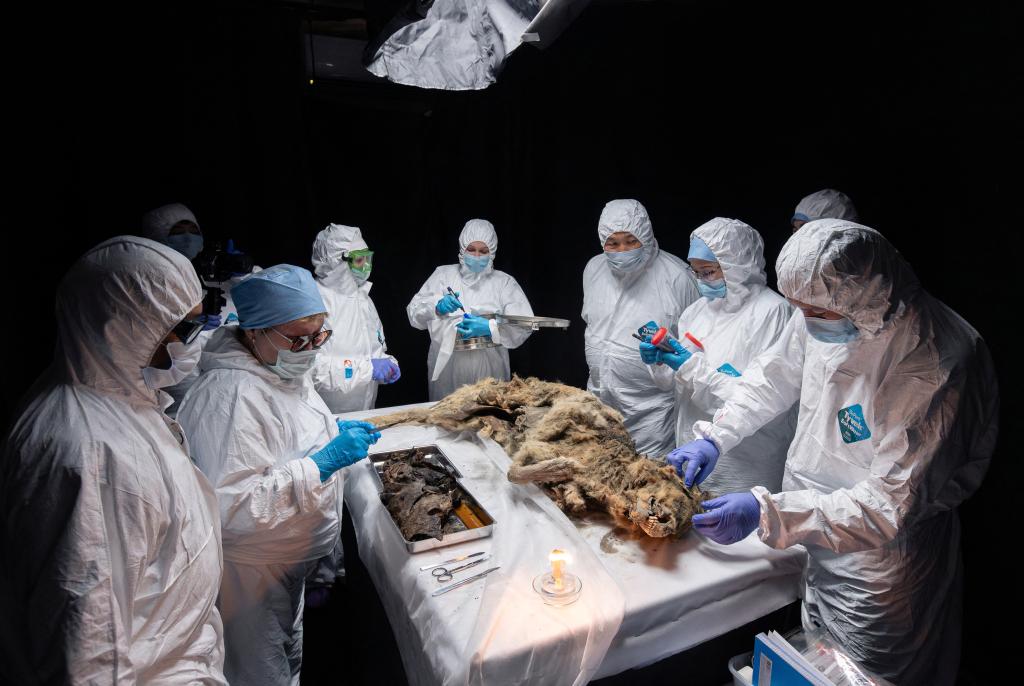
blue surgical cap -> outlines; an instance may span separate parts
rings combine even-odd
[[[267,328],[296,320],[308,316],[323,313],[327,310],[311,273],[307,270],[293,265],[281,264],[249,275],[231,288],[230,295],[237,309],[240,328],[245,329]]]
[[[717,258],[704,241],[699,238],[691,238],[689,252],[686,260],[695,259],[693,258],[713,262],[718,262]]]
[[[805,214],[803,213],[795,213],[791,219],[791,223],[794,221],[799,221],[808,222],[812,220]]]

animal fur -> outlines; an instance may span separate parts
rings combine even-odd
[[[579,516],[587,510],[607,511],[620,526],[640,529],[652,537],[680,536],[688,530],[704,496],[698,488],[687,489],[672,467],[638,454],[618,412],[602,404],[593,394],[568,385],[515,376],[508,383],[491,378],[460,388],[431,407],[376,417],[368,420],[382,429],[400,424],[432,424],[453,432],[474,431],[499,443],[513,460],[506,477],[513,483],[538,483],[564,512]]]

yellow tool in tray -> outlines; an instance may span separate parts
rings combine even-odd
[[[473,529],[485,526],[483,522],[479,518],[469,505],[463,500],[454,510],[455,513],[468,529]]]

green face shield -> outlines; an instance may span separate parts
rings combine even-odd
[[[350,252],[344,259],[349,263],[349,267],[356,279],[361,283],[367,280],[372,270],[372,265],[373,251],[368,249],[358,249]]]

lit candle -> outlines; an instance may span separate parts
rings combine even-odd
[[[564,551],[560,549],[553,549],[549,555],[555,587],[560,591],[563,587],[563,578],[565,571],[565,567],[568,557]]]

